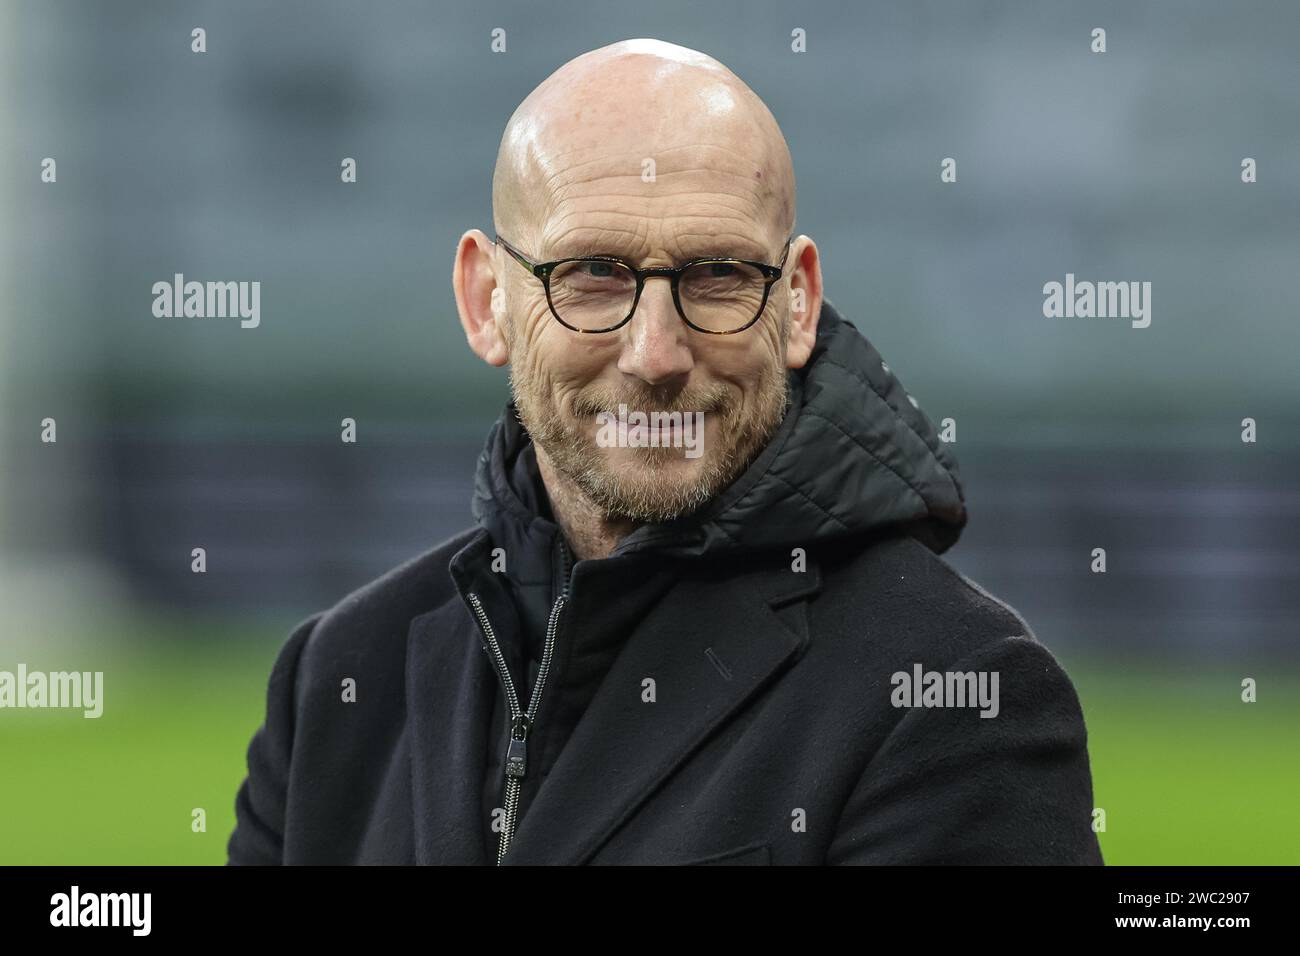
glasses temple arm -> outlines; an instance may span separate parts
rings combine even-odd
[[[513,248],[510,244],[500,237],[496,236],[493,241],[506,250],[508,254],[518,262],[531,273],[536,274],[536,265],[531,262],[520,253]]]

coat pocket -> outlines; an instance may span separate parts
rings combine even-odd
[[[745,846],[680,862],[672,865],[770,865],[770,844],[764,842]]]

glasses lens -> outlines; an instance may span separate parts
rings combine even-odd
[[[597,331],[616,326],[626,318],[632,309],[636,291],[636,278],[632,271],[621,263],[592,259],[564,262],[553,270],[550,277],[551,304],[557,314],[570,326],[585,331]]]
[[[679,294],[683,310],[687,318],[693,325],[710,332],[725,332],[737,330],[748,325],[756,318],[763,303],[766,283],[763,273],[756,268],[743,263],[726,261],[712,261],[694,264],[682,274],[679,287]]]

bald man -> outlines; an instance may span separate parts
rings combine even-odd
[[[229,863],[547,864],[1099,863],[1084,719],[1071,681],[1022,618],[940,558],[967,521],[956,461],[868,340],[824,299],[817,244],[795,231],[795,180],[789,149],[771,112],[738,77],[707,55],[653,40],[628,40],[581,55],[552,74],[524,100],[505,127],[493,179],[494,236],[470,229],[458,242],[452,276],[459,317],[472,353],[492,366],[508,366],[512,398],[489,434],[477,466],[471,527],[300,623],[283,646],[270,677],[265,722],[251,740]]]

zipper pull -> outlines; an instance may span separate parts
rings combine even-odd
[[[531,723],[526,714],[519,714],[512,723],[512,731],[507,753],[506,766],[506,777],[524,778],[527,767],[527,754],[526,741],[527,733]]]

